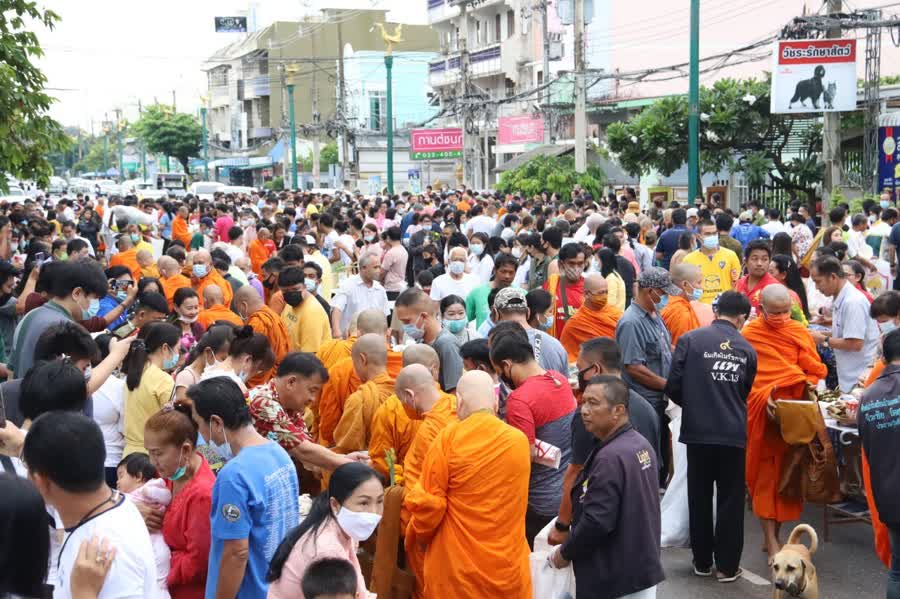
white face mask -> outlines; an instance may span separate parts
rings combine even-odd
[[[342,506],[339,511],[336,517],[338,524],[345,533],[356,541],[361,542],[369,538],[374,532],[381,520],[381,515],[369,512],[358,512],[352,511]]]

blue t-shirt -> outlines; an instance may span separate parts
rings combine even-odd
[[[159,226],[161,230],[161,235],[166,239],[171,239],[172,228],[172,224],[173,218],[167,213],[165,211],[159,220]]]
[[[103,317],[116,308],[121,303],[117,298],[107,295],[100,299],[100,308],[98,311],[97,315]],[[128,310],[124,310],[120,316],[106,328],[112,332],[124,325],[127,321],[128,314]]]
[[[262,445],[247,447],[243,449],[221,469],[212,491],[211,522],[211,544],[205,597],[211,599],[215,597],[224,542],[228,540],[248,539],[249,551],[247,566],[238,594],[243,599],[265,599],[268,587],[265,577],[269,563],[281,541],[299,522],[299,484],[294,465],[285,450],[276,443],[269,442]]]
[[[682,234],[691,232],[685,225],[675,225],[674,227],[663,232],[659,238],[656,247],[656,252],[663,254],[661,261],[662,268],[668,270],[670,266],[670,262],[673,255],[678,250],[678,242]]]

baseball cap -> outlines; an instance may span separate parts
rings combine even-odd
[[[311,235],[304,235],[303,240],[307,246],[312,246],[316,245],[316,238]]]
[[[215,223],[213,219],[209,217],[204,217],[200,219],[200,224],[202,224],[206,226],[211,228],[215,226]]]
[[[696,208],[690,208],[686,210],[686,215],[688,218],[693,217],[697,217],[698,215],[698,209]]]
[[[740,213],[739,218],[740,221],[752,221],[753,219],[752,213],[749,211],[744,211]]]
[[[669,295],[678,295],[682,293],[681,289],[672,283],[669,272],[662,268],[658,267],[650,267],[643,270],[638,277],[638,282],[639,288],[646,289],[658,289]]]
[[[527,302],[526,293],[522,288],[510,286],[502,289],[497,294],[494,301],[494,307],[499,311],[503,311],[512,309],[527,310]]]
[[[640,204],[635,201],[631,201],[633,202],[629,202],[627,208],[627,212],[633,213],[636,214],[640,213]]]

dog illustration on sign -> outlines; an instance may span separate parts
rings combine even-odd
[[[792,109],[794,104],[799,102],[802,107],[807,107],[806,103],[807,99],[811,101],[813,108],[820,109],[819,100],[824,98],[824,109],[833,109],[833,101],[837,91],[836,83],[832,82],[828,83],[827,88],[823,82],[826,71],[824,66],[819,65],[815,67],[813,77],[799,81],[796,85],[794,94],[789,104],[789,109]]]

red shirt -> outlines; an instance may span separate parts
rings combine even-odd
[[[566,281],[564,276],[561,274],[558,281],[555,297],[556,312],[555,319],[555,338],[559,338],[568,319],[582,306],[583,300],[584,278],[580,278],[577,283],[573,284]],[[568,307],[568,315],[565,311],[562,298],[562,288],[565,283],[566,303]],[[549,281],[544,284],[544,288],[549,291]]]
[[[167,580],[169,593],[172,599],[204,599],[211,539],[210,515],[212,489],[215,482],[215,476],[204,458],[200,467],[191,479],[172,500],[165,514],[162,529],[163,537],[171,552],[170,570]],[[171,481],[166,480],[166,485],[171,492],[173,485]]]
[[[230,243],[228,236],[229,229],[234,226],[234,219],[230,216],[226,215],[218,218],[215,222],[215,228],[218,240],[226,243]]]
[[[738,280],[735,286],[735,290],[748,297],[751,307],[758,310],[759,306],[761,293],[764,288],[770,285],[777,284],[781,284],[777,279],[767,272],[760,280],[753,289],[748,289],[748,283],[749,275],[744,276]]]
[[[536,430],[565,416],[576,409],[576,402],[568,381],[563,375],[554,371],[547,371],[542,375],[536,375],[528,378],[521,385],[511,392],[507,400],[506,411],[507,423],[521,430],[527,436],[530,443],[534,443],[536,436]]]

